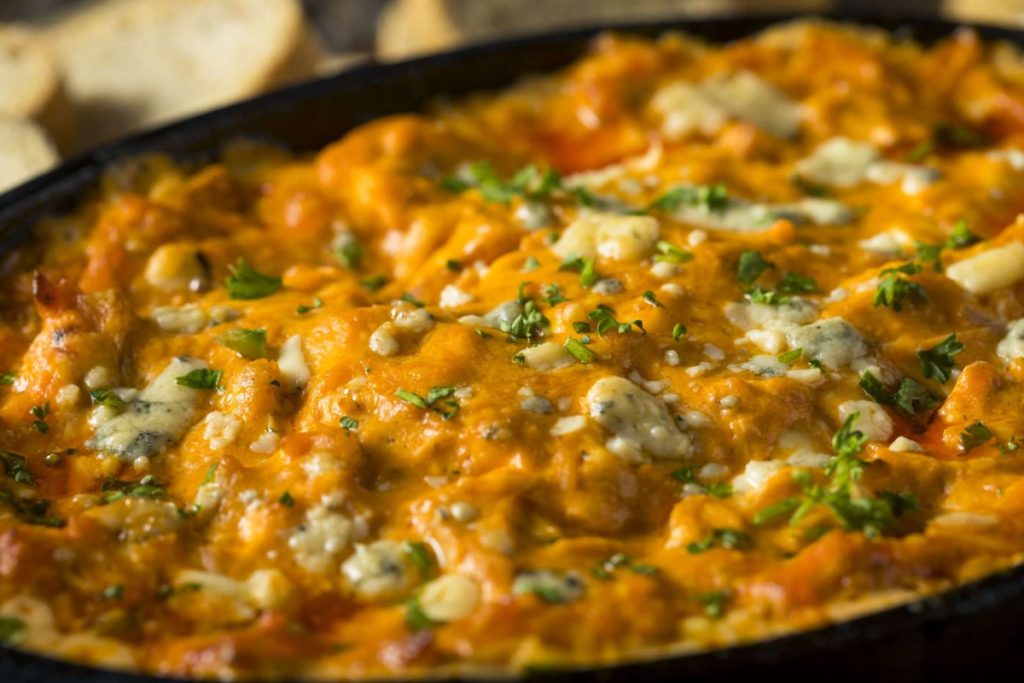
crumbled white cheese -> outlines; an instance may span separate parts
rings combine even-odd
[[[470,503],[462,501],[458,501],[451,504],[449,509],[453,518],[462,523],[467,523],[476,519],[479,515],[479,511],[477,507]]]
[[[551,435],[556,436],[562,436],[577,432],[584,428],[586,424],[586,417],[581,415],[577,415],[560,418],[550,430]]]
[[[725,352],[721,349],[714,345],[706,342],[703,346],[703,351],[704,355],[713,360],[720,361],[725,358]]]
[[[1024,358],[1024,318],[1020,318],[1010,323],[1007,328],[1007,332],[1003,339],[999,342],[996,348],[997,353],[1002,360],[1009,364],[1015,359]]]
[[[801,348],[806,358],[820,362],[829,369],[836,369],[849,365],[854,361],[867,355],[868,349],[858,331],[841,317],[826,319],[787,331],[787,338],[791,349]]]
[[[434,324],[433,319],[427,310],[403,301],[397,301],[392,306],[390,314],[395,326],[400,330],[418,334],[431,330]]]
[[[409,556],[402,544],[391,540],[379,540],[369,544],[356,544],[354,554],[342,564],[342,572],[351,588],[361,597],[374,600],[392,597],[411,587],[414,577]]]
[[[591,417],[614,435],[615,444],[613,450],[629,459],[638,459],[644,451],[655,458],[672,459],[685,458],[692,454],[693,444],[690,436],[680,431],[663,403],[627,379],[619,377],[604,377],[595,382],[588,392],[586,397]]]
[[[349,517],[324,505],[319,505],[308,510],[304,521],[288,539],[288,545],[298,563],[310,572],[323,573],[336,568],[340,558],[358,534],[358,527]]]
[[[278,367],[282,377],[292,388],[299,389],[303,388],[309,381],[311,374],[304,356],[302,346],[302,339],[300,335],[291,335],[281,347],[278,362]]]
[[[992,149],[986,153],[986,157],[993,161],[1008,163],[1014,171],[1024,171],[1024,151],[1016,148]]]
[[[748,71],[740,71],[730,74],[721,74],[713,76],[702,84],[704,94],[735,117],[751,123],[761,130],[783,138],[792,138],[799,133],[801,115],[799,106],[772,84],[755,74]]]
[[[291,582],[284,573],[277,569],[270,568],[255,570],[245,582],[246,590],[251,604],[260,609],[265,610],[280,609],[287,605],[293,596],[293,590]]]
[[[242,427],[241,419],[233,415],[219,411],[211,411],[204,420],[204,430],[203,435],[213,450],[221,450],[235,441]]]
[[[552,212],[548,206],[542,202],[530,201],[525,201],[517,207],[514,214],[522,227],[528,230],[535,230],[546,227],[552,224],[553,220]]]
[[[81,394],[80,388],[74,384],[69,384],[61,387],[57,392],[55,396],[55,402],[60,407],[67,408],[75,406],[79,401]]]
[[[946,270],[946,275],[972,294],[983,295],[1014,284],[1024,279],[1024,244],[1016,241],[1002,246],[989,249],[950,265]]]
[[[660,230],[658,222],[653,216],[633,216],[610,213],[590,213],[579,217],[564,230],[559,239],[550,249],[564,259],[576,257],[591,258],[598,256],[617,261],[638,261],[651,253],[658,239]]]
[[[161,329],[167,331],[188,334],[195,334],[207,326],[207,314],[198,304],[187,304],[180,307],[165,306],[155,308],[152,313],[152,318]]]
[[[866,179],[874,183],[887,185],[900,181],[902,193],[909,195],[916,195],[938,180],[942,176],[938,170],[930,167],[890,161],[879,161],[869,166],[865,175]]]
[[[707,241],[708,237],[708,232],[698,229],[689,232],[687,236],[687,244],[691,247],[695,247]]]
[[[445,574],[427,584],[420,593],[419,604],[426,617],[434,622],[447,623],[461,619],[472,613],[478,606],[481,601],[482,592],[476,580],[464,574]]]
[[[811,155],[797,162],[794,170],[799,177],[817,184],[835,187],[851,187],[863,182],[869,166],[879,158],[879,153],[873,146],[852,140],[838,135],[826,141],[814,149]]]
[[[85,376],[83,381],[87,389],[92,390],[111,386],[114,382],[114,377],[109,368],[102,366],[95,366],[88,371]]]
[[[653,276],[659,279],[666,280],[676,276],[680,270],[676,264],[665,261],[656,261],[651,267],[650,271]]]
[[[520,351],[525,366],[532,369],[544,371],[562,368],[572,365],[575,361],[574,357],[560,344],[553,342],[546,342],[535,346],[529,347]]]
[[[756,355],[739,364],[730,365],[728,368],[731,372],[739,373],[745,371],[764,377],[776,377],[781,376],[787,372],[788,368],[786,364],[779,361],[775,356],[767,355]]]
[[[711,363],[704,361],[693,366],[686,368],[685,372],[689,377],[694,378],[705,374],[714,367]]]
[[[148,284],[165,292],[183,292],[199,288],[205,278],[205,270],[197,255],[195,248],[179,244],[166,244],[155,249],[147,261],[144,272],[144,278]]]
[[[771,460],[765,461],[749,461],[743,472],[732,480],[733,492],[740,494],[750,493],[758,490],[767,483],[770,478],[787,465],[783,462]]]
[[[660,88],[654,95],[651,102],[652,108],[662,116],[661,131],[670,140],[677,140],[693,132],[698,132],[704,135],[712,135],[721,129],[730,118],[729,112],[704,94],[699,85],[682,82],[675,82]]]
[[[401,349],[399,343],[393,333],[395,325],[391,322],[385,322],[376,328],[371,334],[369,338],[368,343],[370,350],[379,355],[384,356],[390,356],[397,355]]]
[[[966,511],[953,511],[936,516],[931,520],[931,524],[945,526],[978,527],[978,528],[989,527],[997,525],[1000,519],[992,515]]]
[[[891,229],[874,235],[858,242],[860,248],[873,254],[886,257],[897,257],[902,255],[909,249],[913,247],[914,239],[904,231],[899,229]]]
[[[872,401],[866,400],[851,400],[843,403],[838,407],[840,420],[845,421],[851,414],[858,413],[859,417],[853,425],[854,429],[861,432],[870,441],[886,441],[892,436],[893,426],[891,418],[882,406]]]
[[[624,287],[621,281],[615,278],[601,278],[595,283],[591,289],[595,294],[604,295],[613,295],[622,292]]]
[[[444,287],[440,294],[439,307],[448,309],[457,308],[472,302],[475,298],[452,283]]]
[[[128,404],[123,413],[104,422],[98,426],[92,439],[87,442],[88,448],[112,453],[125,462],[141,456],[150,456],[158,453],[182,436],[192,421],[197,403],[203,392],[177,383],[176,379],[194,370],[208,368],[207,364],[201,360],[185,357],[174,358],[142,391],[137,399]]]
[[[812,301],[799,297],[792,297],[788,302],[777,305],[772,305],[744,302],[731,302],[725,306],[725,313],[728,320],[738,327],[747,330],[758,328],[767,329],[785,329],[790,326],[809,322],[817,316],[817,307]]]
[[[250,451],[257,453],[273,453],[277,448],[281,437],[276,432],[266,432],[251,443],[249,447]]]
[[[914,452],[919,453],[924,452],[923,447],[917,442],[906,437],[900,436],[895,439],[889,446],[889,449],[896,452]]]
[[[866,181],[886,185],[901,182],[901,189],[906,194],[912,195],[920,192],[939,178],[940,174],[938,170],[930,167],[882,160],[878,152],[873,146],[840,136],[831,139],[818,146],[810,155],[796,164],[795,171],[798,176],[816,183],[836,187],[851,187]]]
[[[667,349],[664,354],[664,359],[667,364],[674,367],[680,365],[680,358],[679,354],[676,350],[672,349]]]

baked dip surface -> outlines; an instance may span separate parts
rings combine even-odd
[[[698,651],[815,627],[949,588],[1019,562],[1024,539],[1024,222],[1024,66],[1011,47],[985,44],[966,30],[927,48],[874,31],[803,22],[720,47],[672,34],[653,41],[606,35],[573,67],[505,90],[369,123],[309,159],[250,144],[231,146],[217,164],[190,169],[153,157],[118,166],[74,214],[41,222],[33,245],[4,259],[0,325],[0,641],[18,647],[97,665],[174,675],[358,677],[613,663],[657,653]]]

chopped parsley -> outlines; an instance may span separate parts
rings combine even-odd
[[[751,303],[767,305],[783,305],[791,302],[792,298],[775,291],[766,289],[758,285],[756,285],[745,291],[744,295]]]
[[[800,358],[803,354],[803,348],[797,348],[785,352],[779,353],[776,358],[781,363],[791,364]]]
[[[340,426],[347,432],[355,431],[358,427],[358,421],[350,416],[342,416],[339,421]]]
[[[25,457],[12,451],[4,450],[0,450],[0,464],[2,467],[4,475],[17,483],[29,485],[34,484],[35,480],[27,466],[27,462]]]
[[[664,308],[664,305],[658,301],[653,291],[651,290],[645,290],[642,294],[642,298],[648,303],[657,308]]]
[[[410,630],[417,631],[426,630],[436,625],[426,614],[421,607],[418,597],[414,596],[405,602],[405,623]]]
[[[372,275],[364,278],[360,280],[360,285],[366,290],[372,293],[378,291],[386,285],[388,281],[386,276],[382,275]]]
[[[973,245],[982,239],[970,230],[966,221],[962,219],[956,223],[946,242],[946,247],[950,249],[958,249]]]
[[[960,443],[962,451],[965,454],[976,448],[981,446],[993,439],[995,435],[982,421],[975,421],[964,429],[960,437]]]
[[[908,280],[904,275],[913,275],[922,272],[922,266],[914,262],[909,262],[897,267],[883,269],[880,274],[880,279],[872,301],[874,306],[885,306],[897,311],[901,311],[905,300],[908,296],[913,296],[922,301],[928,301],[927,291],[919,284]]]
[[[119,600],[123,598],[124,592],[123,586],[119,584],[114,584],[105,587],[101,593],[101,598],[105,600]]]
[[[554,191],[562,188],[561,177],[556,171],[550,168],[541,169],[535,165],[529,165],[517,171],[509,181],[503,181],[488,161],[476,161],[457,176],[445,176],[441,181],[442,186],[452,192],[461,192],[473,188],[478,189],[485,200],[490,202],[507,203],[516,195],[528,199],[544,199]]]
[[[9,372],[0,373],[0,386],[9,386],[13,384],[17,377],[16,373]]]
[[[540,264],[538,260],[534,256],[530,256],[524,261],[523,270],[525,272],[531,272],[539,268]]]
[[[573,338],[570,338],[566,340],[564,345],[567,351],[582,364],[587,364],[593,361],[596,354],[581,341]]]
[[[361,244],[354,239],[350,239],[334,249],[334,256],[342,266],[350,270],[356,270],[362,261],[363,255],[363,249]]]
[[[700,208],[708,212],[722,211],[728,207],[729,199],[728,189],[724,183],[716,183],[712,185],[688,186],[677,187],[668,191],[649,204],[648,210],[654,210],[666,213],[672,213],[684,205]]]
[[[418,408],[435,411],[446,421],[453,419],[459,412],[460,406],[457,400],[453,397],[456,391],[456,387],[450,386],[435,386],[430,389],[425,397],[404,389],[399,389],[395,394],[398,398]]]
[[[725,608],[731,597],[729,591],[715,591],[696,595],[695,597],[703,606],[705,614],[709,617],[715,619],[721,618],[724,614]]]
[[[932,245],[918,241],[915,243],[917,251],[917,260],[923,264],[931,263],[934,272],[943,272],[943,265],[941,259],[941,253],[944,247],[942,244]]]
[[[906,377],[902,379],[894,393],[870,371],[864,371],[859,382],[860,388],[872,399],[878,404],[895,406],[908,417],[915,420],[919,414],[936,406],[938,402],[921,384],[912,378]]]
[[[0,489],[0,503],[10,505],[18,519],[26,524],[56,528],[64,527],[66,523],[65,519],[48,514],[50,501],[44,499],[15,497],[9,490]]]
[[[696,487],[700,493],[706,494],[716,498],[726,498],[732,495],[732,487],[728,484],[721,482],[705,485],[698,480],[692,468],[688,466],[679,469],[672,472],[671,476],[678,481]]]
[[[109,478],[105,479],[102,485],[102,503],[108,504],[126,497],[133,497],[147,499],[156,499],[164,497],[166,493],[164,486],[152,475],[148,475],[137,481]]]
[[[550,306],[554,306],[569,300],[564,295],[561,289],[557,284],[551,283],[544,287],[542,300]]]
[[[619,322],[614,316],[614,310],[610,307],[604,304],[599,304],[596,308],[588,313],[588,318],[595,323],[597,332],[600,336],[604,336],[606,332],[615,329],[621,334],[630,333],[633,326],[635,326],[640,330],[642,334],[646,335],[642,321],[638,320],[631,322]]]
[[[947,382],[956,366],[953,356],[962,352],[965,347],[958,339],[954,332],[931,348],[916,353],[920,361],[923,375],[929,379],[933,379],[941,383]]]
[[[285,490],[280,496],[278,500],[279,503],[290,508],[295,506],[295,500],[290,491]]]
[[[692,253],[675,246],[668,242],[660,239],[656,244],[656,249],[657,253],[654,258],[655,262],[680,263],[684,263],[693,259]]]
[[[602,580],[610,580],[614,578],[614,574],[616,570],[621,568],[630,570],[634,573],[644,575],[650,575],[657,572],[657,567],[651,565],[634,563],[632,559],[624,553],[616,553],[610,557],[591,569],[591,574],[595,577]]]
[[[425,303],[415,297],[412,293],[408,292],[402,292],[404,293],[400,296],[400,300],[410,304],[417,308],[425,308]]]
[[[46,402],[45,404],[33,406],[30,410],[30,414],[36,418],[31,425],[39,432],[44,433],[48,432],[49,426],[46,421],[47,418],[51,412],[50,403]]]
[[[195,389],[208,390],[214,390],[219,388],[219,384],[222,376],[222,371],[202,368],[197,368],[182,376],[176,377],[176,384]]]
[[[307,313],[312,310],[323,307],[323,301],[318,297],[313,297],[312,304],[310,305],[299,305],[296,309],[296,313],[301,315]]]
[[[698,554],[717,546],[726,549],[742,550],[751,546],[751,536],[743,531],[725,528],[719,529],[712,529],[712,533],[700,540],[689,543],[686,548],[690,554]]]
[[[243,357],[250,359],[258,359],[267,357],[267,334],[265,329],[253,329],[238,328],[227,331],[217,339],[221,344],[231,349]]]
[[[90,391],[89,395],[95,404],[114,409],[121,409],[125,407],[125,401],[118,396],[111,388],[100,388]]]
[[[424,576],[429,576],[435,568],[435,560],[433,554],[427,545],[421,542],[404,542],[403,549],[408,556],[410,560]]]
[[[673,327],[671,335],[674,341],[678,342],[687,334],[687,330],[686,326],[680,323],[676,323]]]
[[[599,278],[596,268],[596,262],[594,258],[584,259],[580,257],[569,257],[561,265],[559,271],[574,271],[580,273],[579,283],[583,288],[588,288],[594,285]]]
[[[778,287],[778,291],[789,294],[810,293],[817,291],[818,287],[817,283],[814,278],[786,271],[783,275]]]
[[[742,284],[747,286],[751,285],[767,270],[774,267],[774,264],[764,259],[759,251],[753,250],[742,251],[740,255],[737,267],[737,277]]]
[[[240,258],[235,266],[229,266],[229,275],[226,281],[226,285],[230,299],[238,299],[247,300],[263,298],[277,292],[282,286],[282,278],[261,273],[252,268],[244,258]]]
[[[510,322],[504,321],[500,322],[500,329],[509,335],[510,339],[520,339],[529,341],[540,335],[542,329],[550,325],[549,321],[531,299],[524,299],[520,296],[520,301],[522,305],[522,311]]]
[[[829,479],[826,484],[815,483],[810,470],[796,469],[791,476],[801,489],[802,495],[782,500],[759,511],[754,518],[754,525],[763,525],[788,515],[790,525],[796,525],[817,506],[826,507],[846,531],[860,531],[870,538],[880,536],[895,517],[916,504],[911,495],[886,493],[875,497],[854,495],[853,483],[860,479],[868,463],[858,457],[867,440],[863,433],[853,428],[860,413],[852,413],[832,438],[834,457],[829,461],[825,471]]]

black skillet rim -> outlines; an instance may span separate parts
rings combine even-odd
[[[345,94],[349,90],[372,92],[380,82],[413,87],[417,70],[459,70],[485,56],[542,48],[554,53],[543,59],[525,59],[527,63],[476,84],[462,84],[452,95],[501,87],[519,75],[547,71],[568,63],[594,35],[609,30],[646,35],[681,29],[716,42],[741,38],[775,23],[801,18],[818,17],[878,27],[929,42],[967,25],[987,40],[1006,40],[1024,47],[1024,30],[942,20],[930,15],[887,16],[874,4],[872,14],[782,13],[728,14],[634,23],[611,23],[493,41],[417,59],[389,64],[369,63],[342,74],[297,85],[121,139],[76,156],[51,171],[0,195],[0,254],[29,240],[30,226],[41,217],[61,213],[77,203],[98,181],[101,171],[111,163],[151,152],[166,152],[183,159],[208,158],[217,148],[203,130],[216,130],[221,141],[228,133],[267,138],[276,136],[246,130],[245,122],[253,115],[273,121],[287,114],[290,103]],[[780,666],[790,671],[799,671],[801,657],[841,652],[844,648],[874,644],[892,636],[916,630],[940,630],[962,618],[982,616],[1002,605],[1024,600],[1024,564],[941,593],[832,625],[711,651],[626,661],[615,665],[524,671],[526,679],[567,681],[660,680],[726,674]],[[183,680],[97,668],[0,646],[0,679],[6,683],[150,683]],[[492,677],[469,672],[440,680],[486,680]],[[362,121],[385,115],[379,111],[338,128],[338,135]],[[414,95],[422,105],[439,96],[437,90]],[[412,105],[395,111],[416,109]]]

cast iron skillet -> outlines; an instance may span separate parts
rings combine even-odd
[[[357,125],[383,115],[420,109],[436,98],[501,87],[525,74],[555,70],[581,56],[594,34],[610,28],[652,36],[668,29],[684,29],[713,41],[727,41],[755,32],[774,22],[794,17],[777,15],[718,18],[636,25],[595,27],[554,34],[508,40],[397,64],[365,66],[337,76],[301,85],[180,122],[93,150],[30,182],[0,196],[0,255],[28,240],[32,226],[41,216],[69,210],[94,186],[107,163],[149,152],[169,153],[181,159],[197,161],[212,157],[225,140],[242,136],[279,142],[297,150],[317,150]],[[722,678],[755,672],[796,677],[939,680],[961,675],[1019,670],[1024,661],[1024,570],[1021,566],[927,599],[824,628],[719,651],[629,663],[606,668],[527,672],[529,679],[560,681],[642,681]],[[152,683],[157,679],[81,666],[0,647],[0,683]],[[875,16],[857,20],[929,42],[949,35],[957,25],[930,18],[907,20]],[[984,38],[1024,43],[1024,32],[976,26]]]

